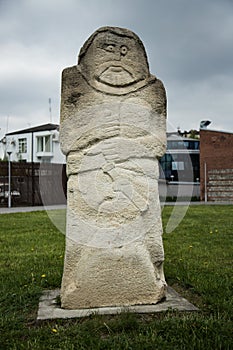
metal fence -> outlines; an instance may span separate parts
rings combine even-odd
[[[42,205],[65,204],[66,202],[67,176],[66,178],[66,164],[36,163],[32,163],[10,162],[10,178],[9,175],[8,162],[0,162],[0,206],[8,206],[9,184],[10,179],[11,201],[12,206],[27,206]]]

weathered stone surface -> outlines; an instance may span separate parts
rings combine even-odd
[[[96,31],[86,42],[80,52],[78,65],[64,70],[62,77],[61,121],[60,138],[62,150],[67,155],[68,195],[66,253],[61,293],[62,307],[70,309],[111,306],[126,306],[140,304],[155,304],[164,297],[166,285],[163,273],[163,263],[164,257],[162,239],[162,229],[158,188],[158,157],[165,153],[166,137],[166,96],[162,82],[150,74],[145,50],[139,38],[129,30],[119,28],[103,27]]]

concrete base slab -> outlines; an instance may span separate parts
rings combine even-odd
[[[69,318],[75,318],[86,317],[94,314],[105,315],[111,315],[118,314],[123,312],[140,313],[154,313],[166,311],[170,309],[172,310],[187,311],[198,311],[198,308],[179,295],[175,290],[168,286],[167,292],[166,299],[159,303],[152,305],[137,305],[125,307],[109,307],[86,309],[79,309],[73,310],[63,309],[59,306],[57,302],[57,298],[60,294],[60,289],[52,290],[48,290],[44,291],[40,299],[37,320],[43,320]]]

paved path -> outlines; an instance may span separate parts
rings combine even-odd
[[[178,205],[182,206],[197,205],[233,205],[233,201],[229,202],[231,201],[214,202],[209,202],[197,201],[185,202],[181,202],[177,201],[179,202],[165,202],[167,203],[162,202],[161,204],[162,206],[166,205],[169,206]]]
[[[49,210],[66,209],[66,205],[51,205],[49,206],[41,206],[21,207],[11,207],[13,208],[0,207],[0,214],[24,212],[29,212],[38,211]],[[206,202],[208,203],[202,202],[168,202],[164,203],[161,203],[161,206],[165,206],[163,205],[169,206],[178,205],[182,206],[197,205],[233,205],[233,202]]]
[[[0,214],[13,213],[28,212],[48,210],[66,209],[66,205],[52,205],[48,206],[40,206],[22,207],[14,207],[10,208],[0,207]]]

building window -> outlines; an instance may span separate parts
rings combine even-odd
[[[167,144],[167,149],[173,150],[174,149],[182,149],[195,150],[199,150],[199,141],[187,140],[181,140],[179,141],[168,141]]]
[[[45,135],[47,136],[38,136],[37,139],[37,152],[51,152],[51,136],[49,135]]]
[[[172,170],[184,170],[184,162],[182,161],[175,161],[177,162],[172,162]]]
[[[22,138],[18,140],[19,144],[19,153],[27,153],[27,140],[26,138]]]

